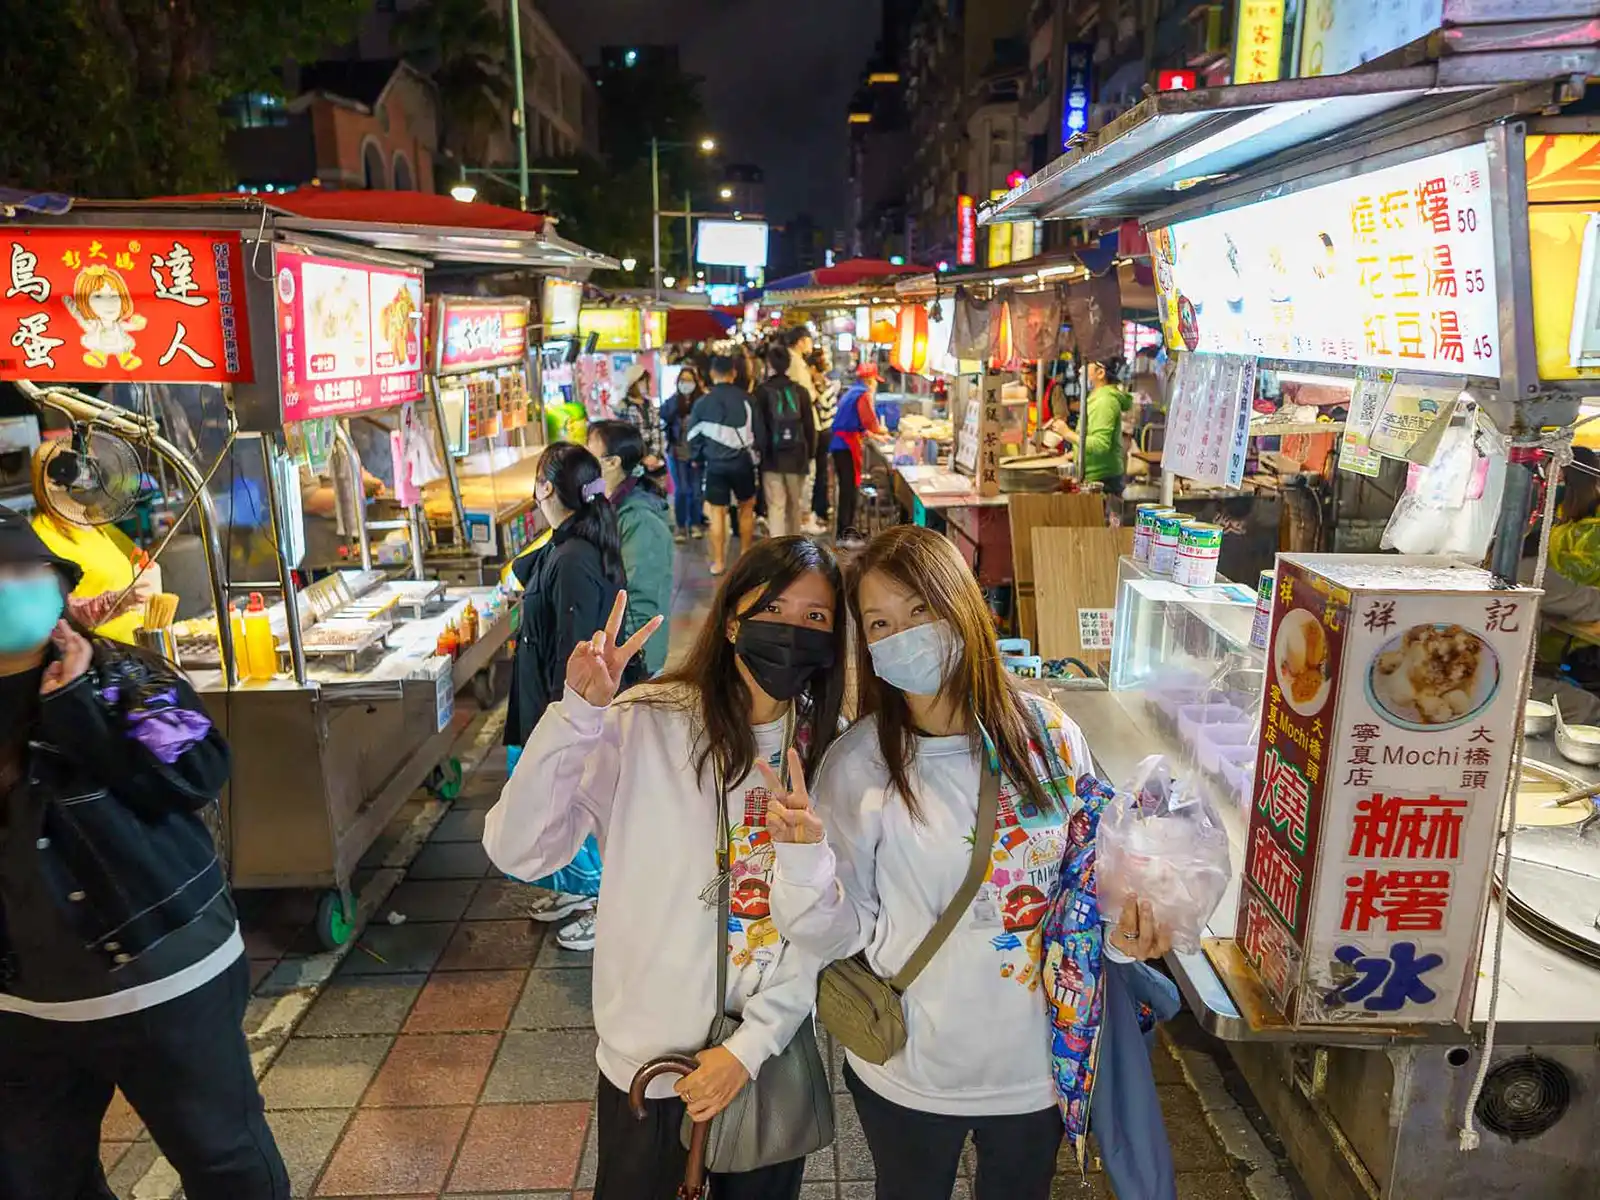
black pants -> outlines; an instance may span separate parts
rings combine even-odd
[[[904,1108],[876,1094],[846,1064],[845,1075],[876,1168],[876,1200],[944,1200],[951,1195],[957,1178],[961,1152],[968,1132],[972,1134],[977,1153],[974,1200],[1048,1200],[1064,1130],[1059,1110],[1053,1106],[1035,1113],[993,1117],[957,1117],[931,1114]]]
[[[680,1138],[685,1104],[676,1098],[646,1101],[647,1117],[643,1122],[634,1118],[626,1094],[601,1076],[597,1104],[597,1176],[593,1200],[673,1200],[684,1177],[687,1154]],[[711,1176],[710,1200],[798,1200],[805,1163],[800,1159],[747,1173]]]
[[[241,1025],[249,992],[249,968],[243,956],[225,973],[193,992],[148,1010],[98,1021],[68,1023],[0,1012],[0,1196],[8,1200],[114,1200],[101,1169],[98,1151],[101,1124],[116,1087],[120,1088],[180,1177],[188,1200],[288,1200],[289,1181],[265,1117]]]
[[[832,451],[833,466],[838,485],[836,536],[840,536],[855,528],[856,508],[859,488],[854,457],[848,449]]]
[[[830,455],[828,444],[832,436],[824,431],[819,431],[819,444],[814,459],[814,476],[811,505],[813,514],[817,521],[825,524],[830,512],[830,483],[829,479]]]

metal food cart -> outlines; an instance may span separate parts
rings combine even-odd
[[[205,564],[203,584],[182,601],[181,615],[211,621],[198,639],[179,639],[179,658],[233,750],[233,776],[220,805],[219,839],[235,888],[325,888],[318,909],[318,936],[331,947],[352,932],[351,876],[380,832],[419,785],[442,782],[453,743],[454,695],[489,669],[515,631],[519,610],[494,587],[451,588],[424,578],[421,506],[391,525],[409,541],[410,571],[374,570],[370,536],[385,526],[366,520],[360,460],[348,416],[422,398],[421,304],[424,271],[487,272],[524,268],[579,274],[611,262],[560,238],[537,217],[434,197],[401,197],[425,215],[404,224],[382,219],[386,194],[336,198],[331,217],[311,199],[202,198],[160,202],[79,202],[64,216],[34,220],[17,232],[75,233],[87,245],[113,244],[99,230],[133,231],[128,271],[142,267],[132,246],[171,244],[170,233],[238,248],[233,270],[220,282],[210,273],[208,303],[229,303],[228,336],[253,349],[229,376],[141,374],[130,366],[125,379],[223,380],[201,397],[208,425],[219,427],[205,455],[177,447],[160,422],[48,380],[23,387],[39,406],[127,437],[165,464],[189,499],[179,523],[192,512]],[[284,447],[287,422],[301,417],[331,420],[330,467],[339,534],[355,542],[349,566],[302,590],[294,574],[304,548],[303,481]],[[273,679],[244,679],[228,604],[248,592],[279,597],[268,609],[279,656]],[[446,624],[463,624],[469,603],[480,616],[478,636],[454,655],[438,653]],[[360,644],[346,639],[343,615],[360,615]],[[330,331],[353,335],[353,345],[334,344]]]
[[[1445,371],[1395,362],[1399,380],[1468,394],[1510,443],[1505,490],[1491,565],[1496,578],[1514,581],[1535,498],[1535,466],[1547,461],[1549,504],[1582,399],[1600,391],[1597,373],[1566,361],[1575,295],[1586,287],[1575,245],[1539,245],[1538,226],[1554,210],[1577,215],[1578,236],[1600,205],[1600,192],[1551,172],[1600,146],[1600,121],[1573,108],[1600,62],[1590,4],[1540,5],[1546,24],[1522,24],[1517,4],[1446,4],[1452,24],[1441,58],[1398,69],[1152,96],[988,207],[980,220],[1140,218],[1159,250],[1164,231],[1227,214],[1254,216],[1269,241],[1268,204],[1296,204],[1301,234],[1315,238],[1319,205],[1329,191],[1413,165],[1455,161],[1482,164],[1440,184],[1478,189],[1476,203],[1448,210],[1453,221],[1483,220],[1491,252],[1469,289],[1496,298],[1459,358],[1449,342],[1423,343],[1426,358],[1446,349]],[[1247,851],[1247,825],[1266,791],[1247,775],[1235,810],[1223,803],[1237,879],[1214,916],[1205,952],[1168,959],[1199,1024],[1224,1041],[1314,1195],[1419,1200],[1471,1197],[1587,1197],[1599,1194],[1600,974],[1594,953],[1570,954],[1528,920],[1503,920],[1495,899],[1468,914],[1463,1006],[1451,1019],[1407,1020],[1403,1011],[1322,1022],[1289,1018],[1234,935]],[[1206,684],[1259,711],[1273,660],[1251,644],[1254,579],[1232,600],[1142,586],[1140,569],[1125,560],[1117,630],[1154,662],[1187,654],[1235,669]],[[1508,869],[1512,904],[1591,943],[1600,893],[1600,846],[1583,838],[1589,822],[1552,830],[1521,830],[1519,815],[1493,854],[1501,894]],[[1088,683],[1058,692],[1110,776],[1122,779],[1153,743],[1181,758],[1176,715],[1136,689],[1110,692]],[[1261,367],[1351,378],[1359,369],[1312,345],[1286,353],[1257,351]],[[1245,287],[1183,314],[1185,348],[1251,307]],[[1533,760],[1558,761],[1547,738],[1524,737],[1519,717],[1498,732],[1516,744],[1511,781]],[[1328,246],[1328,272],[1356,266],[1336,248],[1363,234],[1348,207]],[[1428,204],[1432,177],[1394,190],[1393,205]],[[1161,595],[1173,603],[1152,614],[1135,612],[1133,597]],[[1262,304],[1286,324],[1287,286]],[[1562,768],[1573,785],[1594,778],[1593,768]],[[1481,803],[1510,803],[1518,785],[1511,783]],[[1213,277],[1233,270],[1219,244]],[[1229,239],[1241,259],[1264,248]],[[1492,891],[1483,873],[1467,883]]]

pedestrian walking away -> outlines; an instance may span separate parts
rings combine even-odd
[[[736,383],[737,372],[734,359],[721,355],[712,358],[709,372],[714,386],[693,405],[688,434],[696,455],[705,463],[705,497],[710,533],[710,570],[714,576],[722,574],[726,567],[729,532],[728,508],[736,503],[741,552],[748,552],[754,540],[757,482],[752,409],[748,393]]]
[[[754,439],[761,460],[762,484],[767,499],[769,530],[774,537],[800,533],[802,493],[817,441],[814,407],[810,394],[785,372],[793,351],[777,345],[767,355],[772,374],[758,388],[754,398]]]
[[[81,568],[51,552],[18,513],[0,507],[0,1195],[7,1200],[112,1200],[99,1157],[100,1129],[116,1088],[122,1091],[193,1200],[288,1200],[289,1181],[265,1117],[242,1027],[249,990],[249,970],[229,888],[201,812],[215,802],[229,775],[229,751],[190,687],[165,661],[85,630],[64,618],[66,595],[79,583]]]

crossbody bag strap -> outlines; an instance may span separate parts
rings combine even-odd
[[[889,982],[896,992],[904,993],[921,973],[960,922],[973,902],[989,870],[999,808],[1000,773],[994,752],[985,741],[977,817],[974,829],[974,847],[967,874],[956,894],[933,927],[917,947],[902,969]]]

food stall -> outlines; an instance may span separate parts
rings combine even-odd
[[[1228,830],[1236,874],[1201,952],[1167,960],[1201,1026],[1222,1039],[1315,1196],[1402,1199],[1594,1195],[1600,1187],[1595,1098],[1600,1092],[1600,979],[1593,926],[1600,911],[1600,850],[1582,836],[1595,809],[1580,793],[1599,777],[1588,732],[1526,707],[1545,544],[1579,401],[1597,390],[1582,350],[1590,262],[1580,252],[1600,195],[1576,164],[1599,143],[1596,118],[1560,113],[1575,96],[1570,79],[1597,67],[1594,31],[1576,20],[1559,28],[1485,24],[1462,30],[1446,58],[1402,69],[1152,96],[985,210],[982,220],[1139,218],[1151,238],[1173,365],[1164,470],[1228,484],[1249,456],[1251,439],[1281,436],[1252,415],[1283,386],[1342,390],[1348,415],[1334,451],[1347,474],[1389,485],[1383,533],[1404,554],[1346,553],[1330,527],[1312,552],[1278,555],[1274,576],[1183,580],[1143,536],[1120,562],[1109,690],[1089,683],[1057,691],[1111,777],[1124,780],[1142,755],[1158,748],[1196,780]],[[1440,491],[1439,470],[1465,449],[1466,476]],[[1515,587],[1528,534],[1536,548],[1531,587]],[[1552,244],[1529,237],[1545,219]]]
[[[77,202],[67,214],[7,228],[14,268],[55,272],[75,258],[118,273],[132,297],[104,310],[133,345],[112,356],[66,349],[74,278],[48,279],[5,302],[5,318],[27,334],[0,366],[40,407],[125,443],[172,473],[180,514],[173,529],[196,529],[206,568],[196,587],[177,584],[180,618],[167,643],[233,747],[233,777],[220,805],[219,842],[234,886],[323,888],[317,931],[330,946],[349,938],[354,912],[348,887],[356,865],[405,800],[427,781],[447,782],[455,694],[488,670],[516,629],[517,604],[494,587],[453,588],[423,577],[421,522],[403,517],[394,531],[366,518],[369,473],[392,492],[415,482],[414,461],[426,446],[353,428],[352,421],[416,409],[423,397],[423,273],[438,267],[581,269],[609,262],[565,241],[532,216],[432,196],[346,195],[267,202],[240,197],[142,202]],[[350,562],[304,587],[310,544],[323,534],[354,545]],[[392,533],[408,543],[410,566],[379,569],[371,535]],[[116,403],[121,388],[149,389],[155,415]],[[436,441],[435,426],[420,420],[410,437]],[[112,385],[100,399],[75,389],[77,383]],[[405,212],[387,219],[391,201]]]

